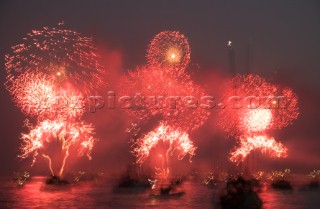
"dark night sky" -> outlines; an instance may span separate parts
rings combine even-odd
[[[93,37],[99,48],[107,47],[109,52],[120,52],[121,71],[144,63],[147,45],[154,35],[163,30],[179,30],[189,38],[192,50],[191,58],[193,63],[199,64],[199,70],[194,73],[196,78],[207,83],[210,88],[215,88],[209,79],[203,78],[207,75],[223,74],[228,68],[226,46],[228,40],[233,40],[236,56],[236,65],[238,72],[244,72],[246,64],[246,48],[250,42],[252,49],[252,72],[265,76],[270,80],[284,84],[293,88],[299,96],[301,113],[300,118],[291,126],[278,133],[282,140],[291,150],[288,158],[281,167],[278,161],[267,162],[272,166],[283,168],[288,166],[299,171],[305,171],[312,168],[320,168],[320,139],[319,135],[320,99],[320,0],[271,0],[267,1],[249,0],[224,0],[192,1],[140,0],[124,1],[119,0],[109,1],[82,1],[78,0],[30,1],[2,1],[0,3],[0,58],[1,74],[0,83],[4,83],[5,78],[4,61],[4,55],[9,52],[11,46],[20,43],[22,38],[33,29],[54,25],[64,19],[67,27]],[[15,157],[18,152],[20,133],[24,116],[14,105],[3,85],[0,92],[1,106],[0,173],[9,173],[21,166],[26,164]],[[126,139],[122,135],[123,139],[111,143],[120,151],[116,153],[110,152],[110,143],[106,140],[101,140],[100,148],[105,146],[105,150],[98,149],[94,155],[96,164],[103,161],[107,157],[113,160],[122,155],[127,156],[126,143]],[[198,148],[199,155],[196,160],[205,160],[210,161],[211,151],[206,144],[211,143],[213,136],[205,135],[201,131],[215,135],[214,131],[207,131],[211,126],[210,121],[194,135],[199,137]],[[100,138],[109,135],[108,128],[96,131]],[[129,157],[120,157],[124,161]],[[100,124],[97,128],[105,126]]]

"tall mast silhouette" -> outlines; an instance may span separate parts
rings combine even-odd
[[[227,48],[228,46],[228,56],[229,66],[229,70],[231,74],[235,74],[236,73],[235,64],[235,53],[232,45],[232,41],[228,41]]]

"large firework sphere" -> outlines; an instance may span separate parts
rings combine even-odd
[[[190,48],[189,43],[187,39],[184,35],[179,32],[175,31],[163,31],[155,36],[151,42],[148,49],[147,54],[147,58],[149,65],[155,67],[159,67],[163,68],[162,70],[168,71],[169,73],[178,74],[183,74],[190,61]]]
[[[83,92],[88,92],[96,89],[103,85],[101,78],[103,71],[100,60],[95,48],[93,46],[92,39],[84,36],[77,32],[62,28],[64,24],[60,24],[56,27],[44,27],[39,30],[32,30],[32,32],[27,34],[22,43],[12,47],[12,52],[5,57],[6,61],[7,80],[6,87],[10,92],[14,91],[13,83],[14,83],[17,77],[26,72],[35,71],[41,72],[53,78],[58,85],[72,85],[78,88]]]

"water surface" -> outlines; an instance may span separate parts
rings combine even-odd
[[[27,208],[44,208],[48,209],[52,208],[65,209],[81,208],[85,209],[92,208],[159,208],[167,209],[184,208],[196,208],[203,209],[208,208],[219,209],[218,200],[221,189],[211,189],[195,181],[188,181],[183,184],[180,189],[186,192],[182,197],[154,199],[156,198],[150,198],[150,190],[132,189],[115,189],[112,183],[105,182],[99,183],[93,181],[83,182],[67,186],[47,185],[44,183],[45,177],[34,177],[22,187],[18,187],[14,182],[8,181],[1,181],[0,190],[0,209],[12,208],[14,209]],[[320,189],[313,190],[307,189],[302,190],[298,187],[291,191],[278,191],[265,187],[261,193],[259,194],[263,201],[263,209],[320,209]]]

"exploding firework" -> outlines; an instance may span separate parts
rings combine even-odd
[[[206,94],[203,89],[192,81],[189,75],[177,76],[170,75],[156,68],[146,67],[142,67],[133,72],[129,72],[129,75],[123,77],[120,83],[121,85],[119,89],[121,95],[134,95],[140,93],[131,102],[134,104],[128,109],[128,113],[140,121],[146,120],[153,116],[160,115],[162,119],[172,126],[176,126],[185,131],[193,130],[201,126],[206,121],[210,114],[210,112],[199,104],[199,99]]]
[[[165,154],[158,154],[161,158],[161,166],[156,168],[156,174],[165,178],[167,178],[170,172],[169,168],[169,164],[170,160],[175,153],[177,154],[177,159],[181,160],[188,154],[190,158],[195,155],[195,151],[196,149],[189,137],[187,133],[180,130],[176,128],[171,127],[166,124],[162,122],[161,124],[152,131],[140,138],[134,143],[133,147],[134,147],[132,152],[137,158],[137,163],[142,164],[149,156],[151,151],[161,142],[165,143],[168,147],[165,152]]]
[[[268,83],[262,78],[260,76],[251,74],[242,76],[240,75],[235,76],[229,84],[225,97],[228,98],[225,102],[227,107],[220,111],[220,116],[221,120],[219,125],[231,135],[239,139],[240,143],[240,147],[234,150],[231,154],[230,159],[235,162],[243,161],[250,152],[255,149],[259,149],[263,152],[268,151],[272,157],[286,157],[287,150],[282,144],[275,141],[274,138],[269,137],[265,134],[270,130],[275,129],[280,129],[292,123],[299,115],[297,103],[297,96],[288,88],[282,88],[279,86]]]
[[[97,90],[105,84],[101,79],[103,69],[99,63],[100,61],[92,42],[91,38],[87,38],[72,30],[62,29],[62,24],[55,28],[45,27],[40,30],[33,30],[23,39],[23,43],[12,47],[13,52],[5,56],[6,62],[7,80],[5,84],[6,88],[12,95],[14,101],[17,105],[26,115],[35,117],[38,121],[34,127],[27,122],[25,123],[31,132],[23,134],[21,138],[23,142],[21,147],[22,153],[19,157],[26,158],[33,153],[33,165],[39,153],[48,160],[50,170],[52,175],[62,175],[68,156],[72,153],[76,152],[82,155],[86,154],[90,159],[90,153],[93,147],[95,141],[93,137],[93,125],[84,123],[81,119],[82,114],[83,116],[85,103],[84,95]],[[58,160],[62,160],[62,164],[58,170],[53,164],[57,164]],[[61,159],[56,160],[58,153],[63,153]],[[49,154],[54,150],[54,153]]]
[[[158,34],[151,43],[147,55],[148,61],[148,65],[143,67],[139,67],[134,71],[130,71],[127,75],[122,77],[119,88],[120,95],[135,95],[131,102],[128,109],[128,113],[143,122],[153,116],[161,116],[161,120],[165,121],[168,125],[177,127],[187,132],[195,129],[199,127],[206,121],[211,113],[199,103],[200,98],[206,95],[204,90],[192,81],[189,74],[185,73],[184,69],[186,68],[190,60],[190,51],[188,42],[185,36],[178,32],[165,31]],[[170,57],[176,61],[168,59]],[[174,53],[177,50],[178,54]]]
[[[129,104],[124,104],[128,109],[128,113],[140,122],[145,121],[156,116],[160,116],[160,125],[152,131],[135,141],[132,153],[137,157],[137,163],[141,164],[149,157],[150,151],[154,149],[160,142],[169,144],[165,154],[158,154],[162,166],[156,167],[156,175],[162,179],[167,179],[170,173],[169,165],[170,159],[174,153],[178,153],[178,159],[182,159],[187,154],[193,157],[195,150],[192,142],[189,138],[188,132],[200,127],[207,119],[211,115],[209,111],[199,104],[199,99],[206,95],[204,90],[192,81],[189,74],[185,72],[190,60],[190,47],[187,39],[183,34],[173,31],[166,31],[159,33],[151,42],[147,54],[148,65],[138,68],[134,71],[129,72],[128,75],[122,77],[119,88],[120,94],[135,96],[129,100]]]
[[[265,135],[261,135],[263,136],[241,136],[239,141],[240,144],[231,154],[230,160],[233,162],[239,162],[244,161],[244,160],[252,151],[257,150],[261,150],[262,153],[268,153],[272,157],[278,157],[278,158],[287,156],[287,149],[284,145],[279,142],[276,142],[274,138],[270,138]]]
[[[187,39],[184,35],[179,32],[175,31],[163,31],[155,36],[151,42],[147,54],[147,58],[149,65],[153,67],[157,67],[162,70],[168,72],[172,74],[183,74],[188,65],[190,61],[190,50],[189,43]]]
[[[51,77],[41,72],[25,72],[18,77],[12,85],[11,91],[13,95],[13,100],[17,105],[25,114],[38,117],[39,119],[46,118],[73,118],[81,116],[84,112],[84,106],[85,101],[84,97],[81,93],[74,89],[70,86],[62,87],[54,82]]]
[[[37,71],[49,75],[57,83],[63,84],[68,83],[87,93],[100,87],[104,84],[101,78],[103,71],[96,51],[92,43],[92,39],[81,35],[80,33],[70,30],[62,28],[63,24],[59,24],[58,26],[53,28],[49,27],[45,27],[39,30],[32,30],[32,32],[27,34],[22,43],[12,47],[13,52],[5,56],[6,62],[7,80],[6,85],[9,91],[13,91],[12,87],[14,84],[17,77],[26,72],[33,71],[31,72]]]
[[[49,166],[50,171],[53,176],[57,175],[62,176],[67,159],[71,151],[77,152],[81,156],[86,154],[90,160],[91,158],[90,154],[94,144],[95,140],[93,136],[94,134],[94,127],[90,124],[86,124],[83,122],[76,122],[70,123],[66,121],[60,120],[45,120],[40,122],[33,128],[27,121],[26,124],[31,132],[22,134],[21,138],[23,142],[21,149],[22,153],[19,157],[23,158],[27,158],[31,153],[33,156],[33,161],[32,166],[36,161],[36,157],[40,154],[48,160]],[[50,154],[50,148],[55,145],[58,146],[59,153],[63,153],[62,160],[62,165],[57,173],[53,168],[52,161],[52,157],[57,155],[57,153]]]
[[[280,129],[292,123],[299,115],[297,103],[298,99],[291,89],[287,88],[282,88],[279,86],[268,83],[261,77],[257,75],[250,74],[248,75],[238,75],[233,78],[231,82],[227,84],[227,88],[225,95],[226,100],[225,101],[226,107],[220,111],[220,126],[230,134],[236,136],[242,133],[250,132],[263,131],[270,129]],[[236,99],[231,99],[236,97]]]

